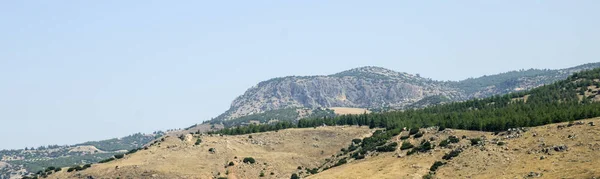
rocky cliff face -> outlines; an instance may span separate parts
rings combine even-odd
[[[312,108],[325,107],[389,108],[402,109],[416,103],[420,106],[426,106],[427,102],[419,101],[427,97],[436,96],[453,101],[484,97],[528,89],[566,78],[571,73],[585,69],[600,67],[600,62],[561,70],[528,70],[514,71],[496,75],[487,76],[455,82],[440,82],[405,73],[398,72],[378,67],[365,67],[357,68],[327,76],[293,76],[273,79],[262,82],[248,90],[233,101],[230,109],[214,120],[227,120],[272,110],[296,107]]]

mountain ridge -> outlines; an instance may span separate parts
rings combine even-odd
[[[578,66],[556,70],[544,69],[515,70],[492,75],[486,75],[476,78],[469,78],[457,81],[439,81],[404,72],[399,72],[378,66],[363,66],[328,75],[296,76],[288,76],[269,79],[258,83],[233,100],[228,110],[215,118],[211,122],[225,121],[249,115],[261,113],[267,111],[291,108],[310,108],[349,107],[378,109],[382,108],[403,109],[415,107],[423,107],[431,104],[419,101],[430,96],[441,96],[452,101],[461,101],[469,99],[486,97],[529,89],[560,80],[575,72],[600,67],[600,63],[589,63]],[[411,105],[416,103],[420,105]]]

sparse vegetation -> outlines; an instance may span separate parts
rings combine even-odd
[[[482,139],[480,138],[474,138],[470,139],[471,146],[472,145],[476,145],[480,144],[481,141],[482,143]]]

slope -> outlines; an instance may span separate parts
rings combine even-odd
[[[74,178],[91,176],[95,178],[107,177],[114,178],[197,178],[227,177],[232,178],[259,178],[260,173],[264,174],[266,178],[288,178],[290,174],[296,172],[298,166],[308,166],[315,167],[328,157],[350,142],[354,138],[360,138],[369,136],[371,131],[367,128],[349,127],[322,127],[314,129],[291,129],[247,135],[231,136],[207,135],[185,135],[180,138],[174,137],[167,137],[162,141],[158,141],[148,148],[108,163],[96,164],[85,170],[76,172],[69,172],[65,169],[49,176],[49,178]],[[256,163],[244,163],[245,157],[252,157]],[[194,145],[198,139],[202,140],[199,145]]]

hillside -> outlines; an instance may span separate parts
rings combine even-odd
[[[365,67],[357,68],[327,76],[295,76],[276,78],[262,82],[251,88],[233,101],[229,110],[211,121],[213,123],[218,123],[229,120],[234,120],[245,116],[277,110],[303,108],[307,109],[341,107],[361,108],[378,110],[383,109],[396,109],[419,108],[454,101],[461,101],[474,98],[481,98],[525,90],[565,79],[574,72],[600,67],[600,63],[593,63],[565,69],[553,70],[541,70],[535,69],[515,71],[469,79],[455,82],[441,82],[406,73],[397,72],[379,67]]]
[[[259,178],[260,172],[264,173],[265,178],[288,178],[290,174],[298,171],[298,166],[316,167],[327,158],[349,144],[353,138],[361,138],[369,136],[371,132],[368,128],[348,127],[322,127],[314,129],[289,129],[276,132],[268,132],[249,135],[228,136],[210,135],[186,135],[182,138],[172,137],[166,137],[163,141],[159,141],[148,148],[109,163],[91,165],[92,167],[79,172],[69,172],[65,169],[52,175],[47,178],[75,178],[91,176],[95,178],[103,177],[116,178],[137,178],[141,177],[164,178],[211,178],[215,177],[242,178]],[[256,163],[243,163],[245,157],[252,157]],[[199,145],[194,145],[198,139],[202,140]]]
[[[421,138],[426,139],[433,138],[434,145],[439,146],[440,141],[450,136],[467,137],[456,144],[450,144],[446,147],[438,147],[427,152],[406,156],[406,150],[398,150],[373,156],[369,156],[363,160],[354,162],[327,170],[307,178],[341,179],[378,178],[422,178],[430,173],[430,169],[437,160],[447,163],[436,170],[435,176],[439,178],[588,178],[600,176],[600,168],[596,167],[600,165],[600,127],[587,124],[591,122],[595,124],[600,123],[600,118],[579,121],[584,124],[562,128],[557,126],[567,126],[568,122],[518,130],[513,133],[506,132],[495,135],[488,132],[457,130],[447,129],[442,131],[421,129],[428,132]],[[463,150],[458,156],[448,160],[442,159],[444,155],[458,149]],[[482,138],[483,140],[480,144],[472,145],[468,139]],[[403,140],[417,145],[421,140],[412,138]],[[396,138],[392,140],[400,144],[404,141]],[[566,146],[564,150],[559,146]],[[405,131],[402,135],[408,135]]]
[[[120,138],[98,141],[92,141],[74,145],[59,146],[59,145],[42,146],[35,148],[33,147],[25,149],[9,150],[0,150],[0,178],[20,178],[20,176],[46,169],[48,167],[64,167],[76,165],[82,165],[88,163],[94,163],[110,157],[117,154],[124,153],[130,150],[138,148],[155,139],[163,135],[162,131],[151,134],[144,134],[138,133]]]

